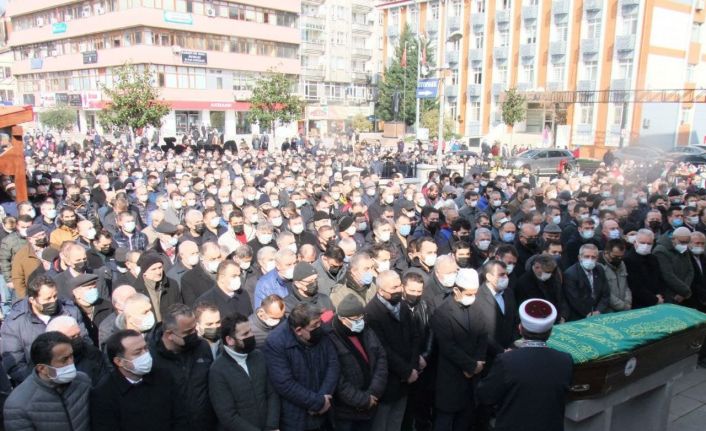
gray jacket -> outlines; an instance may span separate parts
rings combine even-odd
[[[627,278],[628,274],[625,263],[621,262],[619,266],[616,268],[607,263],[601,265],[603,266],[610,291],[610,295],[609,306],[612,311],[624,311],[632,308],[632,293],[628,286]]]
[[[658,260],[659,266],[665,285],[665,290],[666,302],[673,302],[674,297],[677,295],[687,298],[691,296],[691,286],[694,276],[693,266],[691,262],[690,252],[680,253],[675,249],[671,239],[666,235],[658,240],[658,245],[654,248],[653,253]]]
[[[85,374],[79,371],[76,377],[66,388],[62,393],[57,392],[52,386],[38,377],[35,371],[11,393],[4,406],[4,423],[5,429],[15,431],[90,431],[89,397],[91,386],[91,379]]]
[[[319,292],[329,296],[334,286],[340,283],[344,280],[346,273],[345,267],[341,268],[336,276],[334,276],[324,268],[321,256],[313,264],[313,265],[317,272],[318,276],[317,280]]]
[[[27,244],[27,239],[21,238],[17,232],[13,232],[3,239],[0,245],[0,271],[5,279],[6,282],[11,282],[12,259],[20,248]]]

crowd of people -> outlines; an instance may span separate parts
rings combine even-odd
[[[304,139],[294,148],[219,146],[188,144],[179,151],[148,142],[103,141],[87,148],[27,152],[28,201],[16,202],[13,178],[0,177],[0,291],[2,298],[0,393],[5,396],[5,430],[289,430],[439,430],[562,430],[564,405],[572,375],[571,356],[546,347],[553,325],[667,302],[706,309],[706,192],[697,171],[673,181],[660,177],[649,183],[632,179],[617,165],[600,167],[588,177],[576,172],[541,178],[529,172],[437,169],[422,181],[409,179],[392,168],[384,179],[374,165],[397,149],[308,144]],[[437,155],[418,149],[415,157],[432,162]]]

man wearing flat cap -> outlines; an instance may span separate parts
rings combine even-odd
[[[27,228],[26,235],[27,243],[19,249],[12,259],[11,280],[13,284],[16,296],[18,299],[26,297],[26,292],[30,277],[36,269],[43,267],[44,263],[41,258],[43,250],[48,247],[49,241],[46,229],[40,224],[35,224]]]
[[[100,296],[98,284],[100,280],[96,274],[84,273],[72,278],[67,282],[67,290],[71,292],[71,300],[77,305],[89,336],[96,346],[98,343],[98,338],[99,326],[106,317],[112,313],[112,305]]]
[[[323,293],[319,292],[318,281],[318,274],[313,265],[305,262],[300,262],[295,265],[294,269],[293,282],[288,286],[289,294],[284,298],[287,314],[298,304],[302,302],[310,303],[319,307],[322,311],[322,321],[326,322],[330,321],[333,315],[334,307],[329,296]]]
[[[542,299],[529,299],[519,306],[520,322],[520,329],[523,339],[517,342],[518,348],[505,353],[497,357],[489,373],[479,384],[476,392],[479,401],[484,404],[497,406],[495,431],[564,431],[564,411],[566,399],[573,372],[573,361],[571,355],[551,349],[546,344],[557,316],[557,309],[549,302]]]
[[[169,222],[163,221],[157,226],[155,230],[157,237],[152,246],[150,251],[154,252],[161,256],[165,267],[165,271],[169,270],[176,260],[177,254],[176,246],[178,242],[177,233],[177,227]]]

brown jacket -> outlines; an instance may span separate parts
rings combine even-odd
[[[73,241],[78,239],[78,229],[71,229],[65,226],[61,226],[53,231],[50,236],[50,246],[58,250],[60,249],[63,242],[68,241]]]
[[[19,250],[12,260],[12,266],[11,277],[16,295],[18,299],[25,297],[29,280],[29,278],[34,271],[42,265],[41,261],[36,255],[31,245],[29,243],[19,249]]]

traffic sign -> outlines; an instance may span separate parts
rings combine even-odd
[[[437,98],[438,90],[438,84],[439,80],[435,78],[428,79],[422,79],[418,80],[416,93],[416,97],[420,99],[433,99]]]

